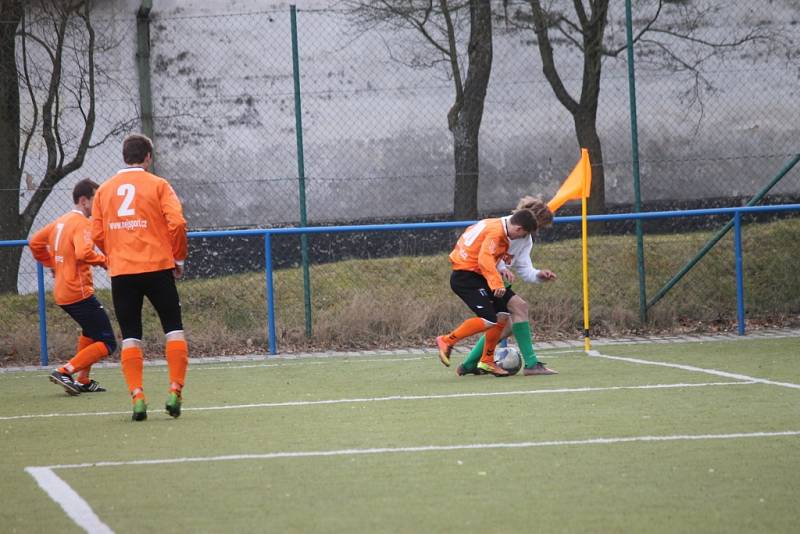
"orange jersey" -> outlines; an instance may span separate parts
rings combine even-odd
[[[138,167],[122,169],[96,190],[92,210],[92,236],[96,244],[107,254],[110,276],[151,272],[175,268],[175,262],[185,260],[187,253],[187,231],[180,201],[167,181]]]
[[[91,265],[105,266],[106,262],[105,256],[96,252],[91,237],[91,223],[83,213],[77,210],[72,210],[46,226],[31,237],[29,244],[34,258],[45,266],[51,268],[55,274],[54,299],[57,305],[68,305],[88,298],[94,294]]]
[[[509,246],[506,224],[507,217],[494,219],[484,219],[466,229],[459,239],[455,247],[449,256],[453,270],[463,270],[476,272],[484,276],[492,290],[505,287],[497,268],[497,263],[505,254]]]

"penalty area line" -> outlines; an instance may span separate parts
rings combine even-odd
[[[98,517],[86,501],[50,468],[46,467],[26,467],[25,471],[30,474],[46,494],[61,507],[70,519],[90,534],[113,534],[113,530]]]
[[[741,374],[681,364],[647,360],[636,358],[606,355],[594,350],[590,350],[587,354],[591,357],[603,358],[606,359],[646,365],[650,365],[666,367],[707,374],[744,381],[748,383],[756,383],[772,385],[796,389],[800,389],[800,384],[775,381],[750,376]]]

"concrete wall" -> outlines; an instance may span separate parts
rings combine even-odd
[[[193,228],[295,224],[299,221],[298,177],[288,2],[246,0],[218,2],[157,0],[152,12],[151,61],[157,172],[171,180],[184,201],[187,217]],[[442,64],[419,68],[431,55],[418,55],[419,35],[411,31],[364,31],[338,12],[334,0],[298,1],[298,17],[308,219],[311,223],[378,218],[422,218],[452,211],[452,143],[445,116],[453,100],[453,86]],[[714,88],[702,93],[702,105],[691,98],[692,76],[655,67],[645,56],[636,67],[643,198],[647,201],[737,196],[755,193],[796,151],[800,130],[798,58],[765,54],[763,48],[745,49],[725,61],[709,63],[706,79]],[[532,33],[511,32],[500,26],[495,30],[494,63],[481,134],[480,209],[488,212],[508,209],[524,193],[551,195],[577,160],[579,152],[571,116],[556,100],[543,75]],[[139,94],[135,61],[137,0],[95,1],[94,14],[98,29],[113,46],[97,55],[97,63],[117,82],[98,88],[98,122],[94,141],[99,141],[117,122],[137,116]],[[612,203],[632,202],[628,82],[623,60],[605,60],[598,123],[604,149],[607,200]],[[70,207],[69,191],[76,180],[88,176],[102,181],[122,165],[119,134],[90,152],[83,169],[64,181],[48,200],[33,230]],[[773,24],[798,42],[797,12],[791,0],[774,0],[767,11],[756,11],[748,1],[725,9],[726,18],[709,19],[707,32],[720,37],[737,25]],[[571,49],[557,47],[557,62],[566,86],[576,95],[579,89],[582,65]],[[613,4],[609,32],[619,44],[624,40],[622,2]],[[43,146],[33,145],[26,170],[36,177],[42,173]],[[795,169],[776,192],[800,195],[800,179]],[[20,272],[30,276],[34,264],[27,258]]]

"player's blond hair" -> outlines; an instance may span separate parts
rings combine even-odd
[[[522,210],[527,210],[532,212],[537,222],[538,228],[544,228],[550,226],[553,221],[553,214],[545,202],[541,198],[528,195],[521,198],[512,213]]]

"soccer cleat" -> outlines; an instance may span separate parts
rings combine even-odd
[[[81,391],[77,384],[73,380],[69,374],[59,372],[58,370],[53,370],[50,375],[48,380],[63,387],[66,393],[72,396],[79,395]]]
[[[494,363],[492,363],[481,361],[477,364],[477,368],[498,377],[503,377],[510,376],[508,372]]]
[[[132,421],[143,421],[147,419],[147,407],[144,399],[142,398],[134,401],[133,408]]]
[[[468,374],[479,375],[487,374],[483,370],[478,368],[466,369],[463,364],[458,364],[456,371],[457,376],[464,376]]]
[[[447,344],[444,339],[444,336],[437,336],[436,341],[438,348],[438,355],[441,363],[448,367],[450,366],[450,355],[452,350],[452,346]]]
[[[171,391],[166,402],[165,408],[168,414],[174,418],[178,418],[181,413],[181,408],[182,400],[181,393],[176,391]]]
[[[100,385],[99,383],[92,379],[89,383],[83,384],[79,382],[74,383],[79,388],[81,392],[85,393],[92,392],[105,392],[107,389]]]
[[[550,375],[559,374],[558,372],[553,370],[546,367],[544,362],[537,362],[534,366],[530,368],[526,367],[523,370],[523,375],[527,376],[546,375]]]

